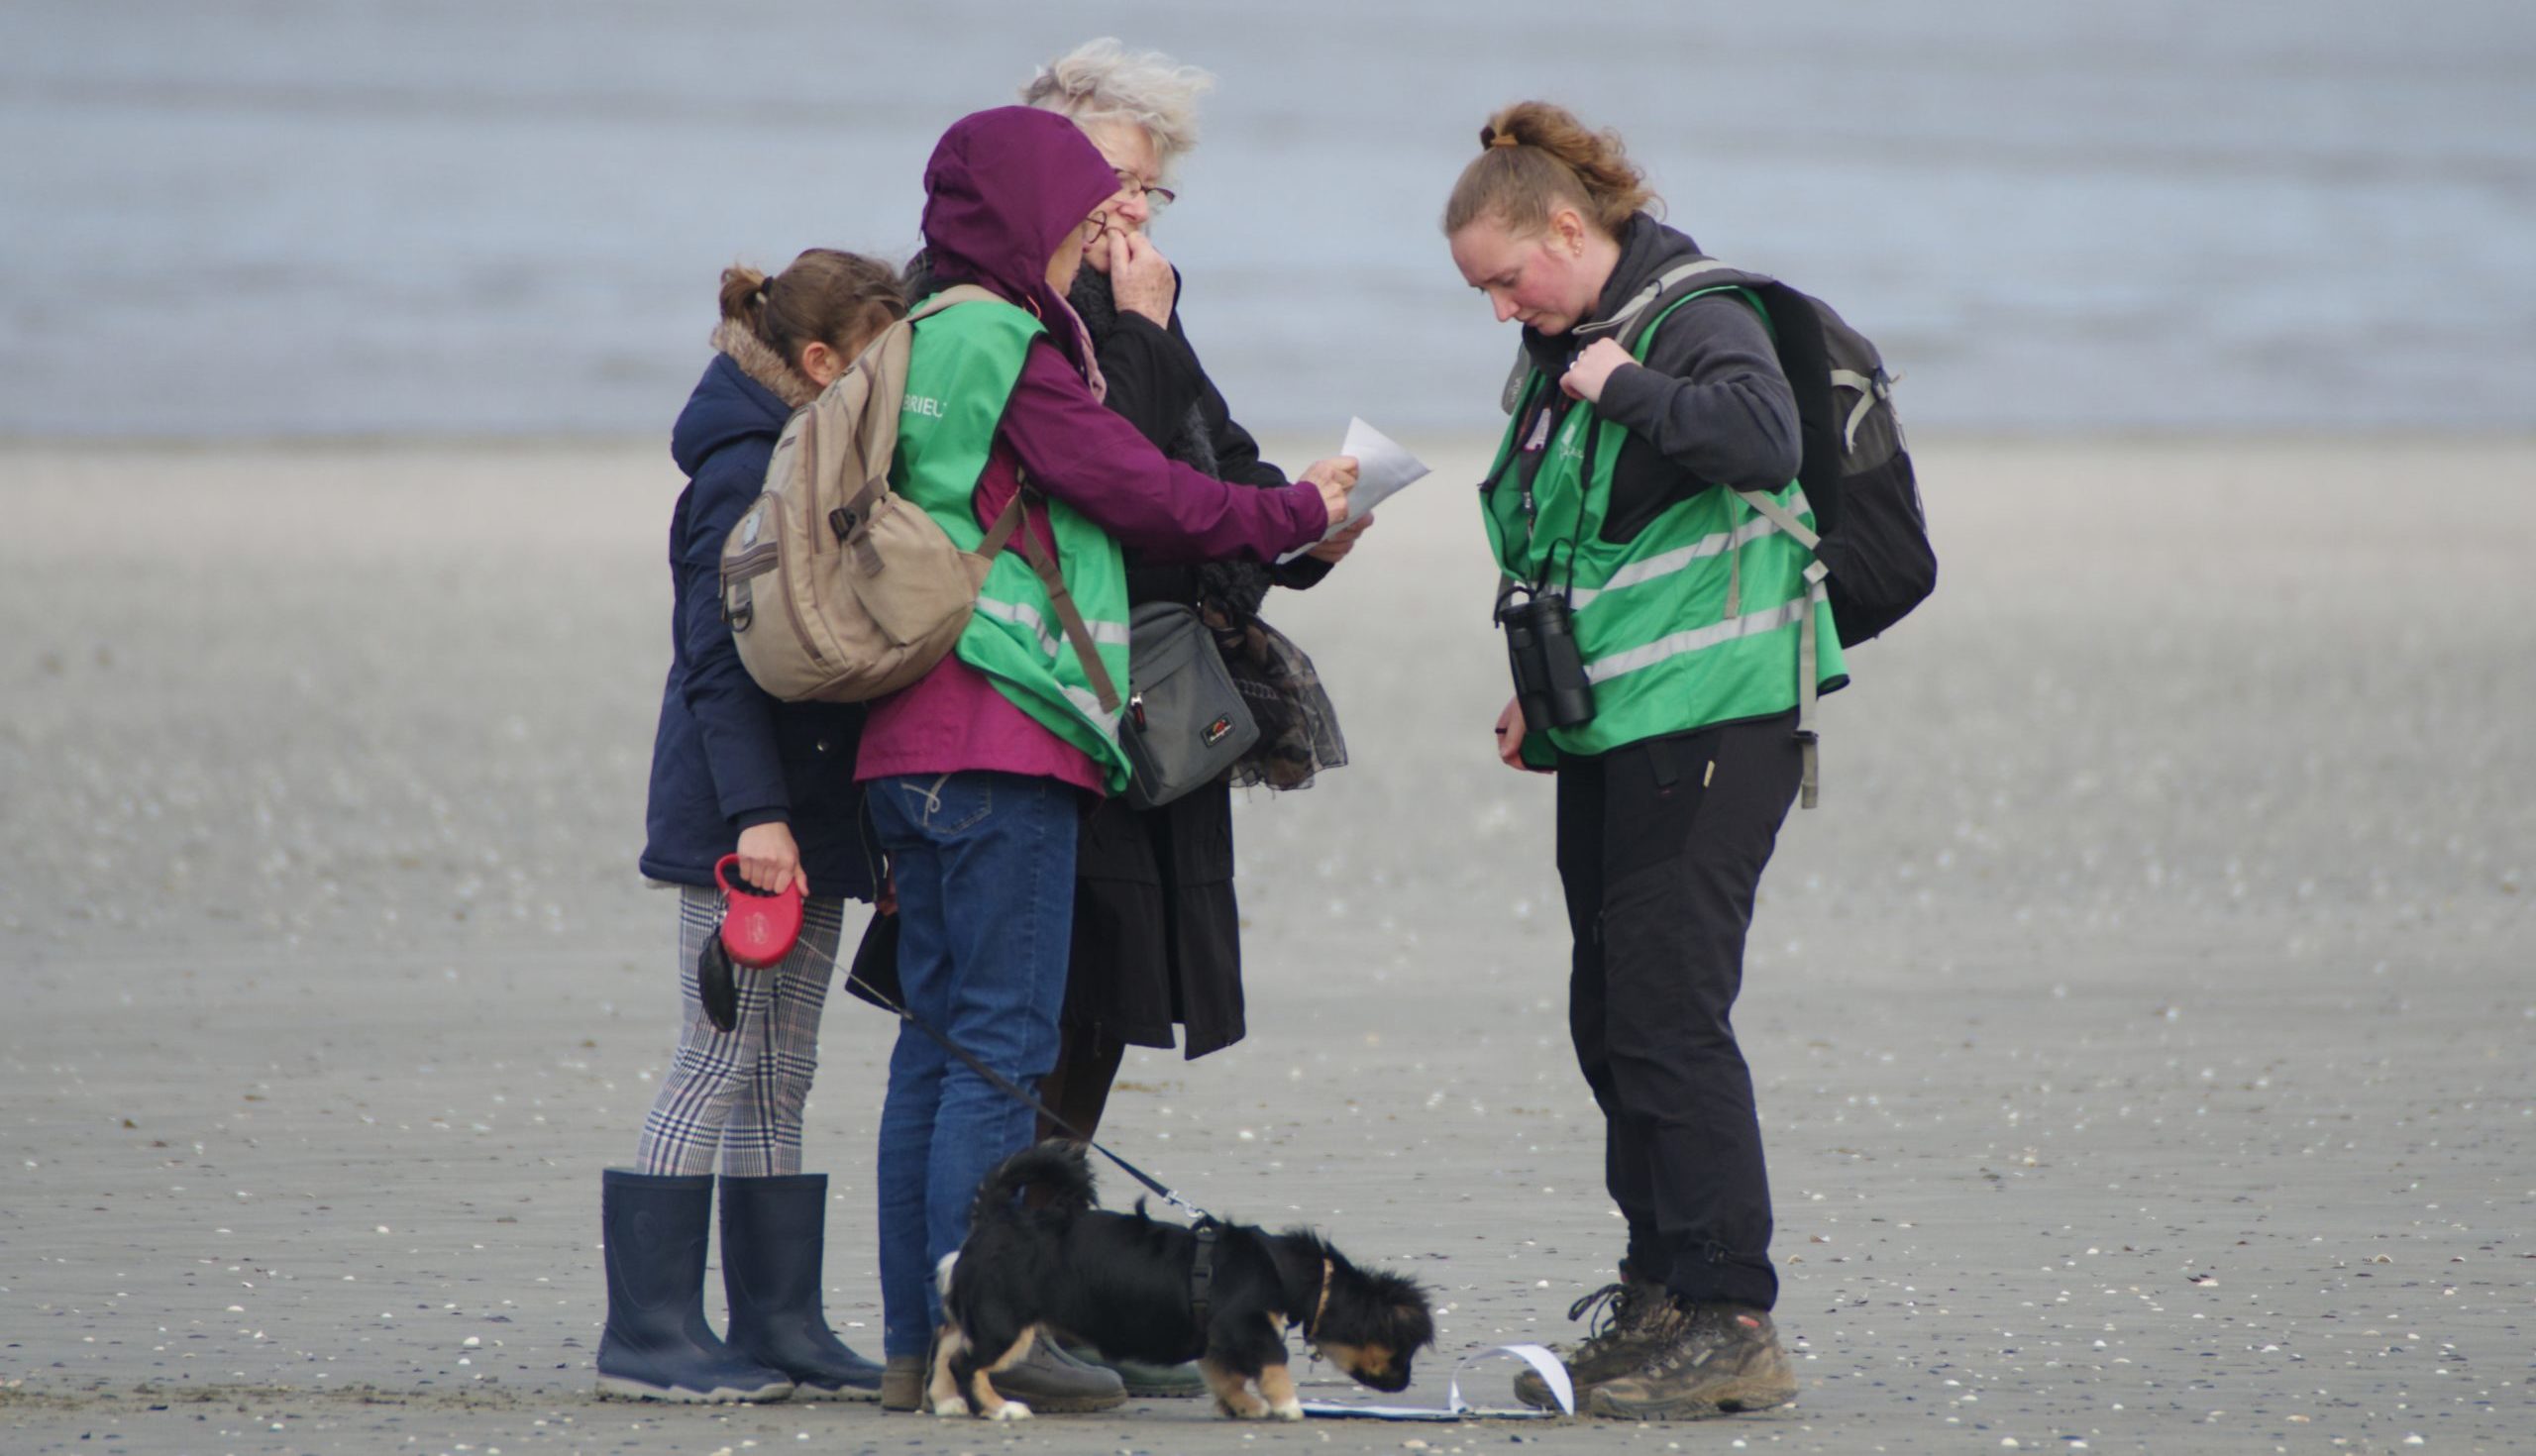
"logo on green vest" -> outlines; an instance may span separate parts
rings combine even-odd
[[[902,398],[902,413],[919,415],[939,419],[944,418],[944,409],[941,400],[928,396],[908,394]]]

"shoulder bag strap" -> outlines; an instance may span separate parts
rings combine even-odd
[[[1122,697],[1100,655],[1091,632],[1066,583],[1058,560],[1023,522],[1024,501],[1032,491],[1025,479],[981,546],[981,554],[992,557],[1017,534],[1020,551],[1040,581],[1061,626],[1105,713],[1114,715],[1121,709]]]

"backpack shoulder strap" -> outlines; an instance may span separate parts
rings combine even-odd
[[[1829,572],[1819,558],[1820,537],[1765,492],[1738,490],[1735,495],[1813,556],[1805,570],[1805,606],[1799,623],[1798,676],[1798,720],[1795,731],[1802,755],[1800,801],[1805,808],[1815,807],[1820,792],[1817,712],[1819,660],[1818,619]],[[1785,287],[1775,279],[1701,256],[1667,270],[1644,286],[1600,329],[1611,332],[1635,352],[1640,338],[1676,306],[1699,293],[1732,289],[1744,292],[1775,337],[1777,325],[1767,300],[1768,291]]]
[[[839,541],[855,552],[859,566],[869,575],[884,570],[877,548],[863,528],[891,493],[889,480],[898,439],[897,420],[907,372],[913,323],[964,303],[1004,301],[989,290],[974,284],[954,284],[938,292],[874,339],[821,398],[850,386],[861,390],[858,418],[863,428],[851,437],[863,480],[842,506],[830,512],[827,522]],[[1002,549],[1019,519],[1017,494],[1014,508],[996,524],[980,554],[990,558]],[[815,407],[803,421],[804,447],[816,464]]]
[[[1611,334],[1626,344],[1635,345],[1637,334],[1673,306],[1694,293],[1730,287],[1758,288],[1776,282],[1767,275],[1751,272],[1704,256],[1696,256],[1650,279],[1607,321],[1578,327],[1577,334]]]
[[[1026,477],[981,543],[977,555],[991,560],[1017,538],[1023,557],[1047,593],[1052,608],[1105,712],[1115,713],[1121,705],[1121,696],[1098,654],[1092,634],[1066,584],[1058,562],[1026,526],[1026,499],[1033,491]],[[909,324],[962,303],[1006,301],[976,284],[957,284],[943,290],[907,316]]]
[[[1820,645],[1817,605],[1824,599],[1830,570],[1819,560],[1820,537],[1765,492],[1740,490],[1734,492],[1749,507],[1815,556],[1805,567],[1806,606],[1800,622],[1797,737],[1802,747],[1801,804],[1808,809],[1816,805],[1819,789],[1819,773],[1817,712]]]
[[[906,316],[907,322],[912,323],[959,304],[977,302],[1004,302],[999,296],[980,285],[963,283],[949,286],[925,301]]]

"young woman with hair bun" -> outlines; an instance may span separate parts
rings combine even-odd
[[[602,1177],[608,1319],[596,1358],[601,1394],[676,1401],[781,1400],[799,1385],[847,1399],[877,1399],[881,1369],[838,1341],[823,1318],[821,1292],[826,1176],[801,1174],[802,1110],[815,1069],[817,1033],[848,899],[872,900],[882,873],[862,827],[862,796],[851,776],[865,713],[860,706],[779,703],[748,676],[720,611],[719,565],[725,537],[762,490],[770,456],[791,414],[840,375],[869,341],[906,311],[894,267],[868,257],[819,248],[772,276],[742,265],[723,271],[713,356],[673,430],[672,455],[688,479],[671,520],[672,653],[654,746],[642,873],[680,890],[678,956],[684,1010],[679,1045],[643,1127],[634,1166]],[[805,892],[804,927],[792,953],[774,968],[741,976],[735,1027],[717,1031],[702,1010],[696,959],[719,922],[713,866],[736,852],[741,878],[762,890]],[[723,1196],[722,1264],[731,1319],[727,1344],[704,1321],[702,1280],[716,1162]]]
[[[1732,286],[1688,296],[1640,335],[1628,309],[1661,274],[1702,257],[1692,239],[1652,215],[1658,204],[1616,133],[1591,130],[1558,106],[1528,100],[1491,116],[1448,200],[1442,226],[1461,276],[1522,330],[1523,358],[1508,430],[1482,497],[1486,525],[1506,579],[1501,613],[1530,628],[1552,616],[1571,633],[1580,668],[1565,705],[1511,702],[1495,726],[1500,756],[1511,768],[1556,773],[1555,853],[1573,936],[1570,1024],[1581,1067],[1606,1119],[1606,1181],[1628,1223],[1618,1282],[1579,1300],[1570,1317],[1603,1307],[1604,1325],[1566,1358],[1584,1409],[1620,1419],[1677,1418],[1784,1404],[1797,1388],[1770,1318],[1778,1288],[1768,1252],[1772,1216],[1750,1077],[1730,1023],[1758,881],[1804,777],[1808,748],[1797,728],[1802,622],[1816,613],[1821,689],[1847,680],[1828,610],[1803,579],[1810,557],[1736,494],[1757,490],[1805,520],[1797,406],[1755,297]],[[1518,1398],[1547,1406],[1546,1385],[1526,1371]]]

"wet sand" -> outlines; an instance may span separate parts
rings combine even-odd
[[[667,632],[663,525],[678,483],[659,446],[0,450],[0,1448],[10,1452],[817,1451],[1650,1450],[2506,1451],[2536,1449],[2536,444],[1936,441],[1920,450],[1947,572],[1940,599],[1852,661],[1857,685],[1827,701],[1823,807],[1793,818],[1763,891],[1740,1021],[1770,1137],[1784,1299],[1804,1392],[1790,1410],[1698,1425],[1234,1426],[1189,1401],[1007,1427],[938,1424],[843,1404],[681,1410],[595,1402],[597,1170],[627,1157],[673,1030],[672,903],[632,873]],[[1271,614],[1318,658],[1356,759],[1311,791],[1238,806],[1252,1035],[1206,1062],[1133,1054],[1109,1128],[1118,1148],[1227,1215],[1310,1222],[1435,1289],[1441,1336],[1409,1399],[1440,1403],[1452,1357],[1505,1339],[1566,1339],[1565,1303],[1608,1277],[1620,1228],[1599,1189],[1598,1121],[1564,1044],[1562,932],[1547,841],[1548,784],[1496,767],[1486,729],[1505,694],[1469,482],[1480,449],[1411,441],[1437,465],[1328,585]],[[878,1347],[869,1165],[889,1021],[838,995],[827,1021],[808,1166],[833,1174],[829,1311],[850,1342]],[[1511,1365],[1466,1375],[1465,1395],[1501,1404]],[[1309,1399],[1374,1398],[1307,1366]]]

